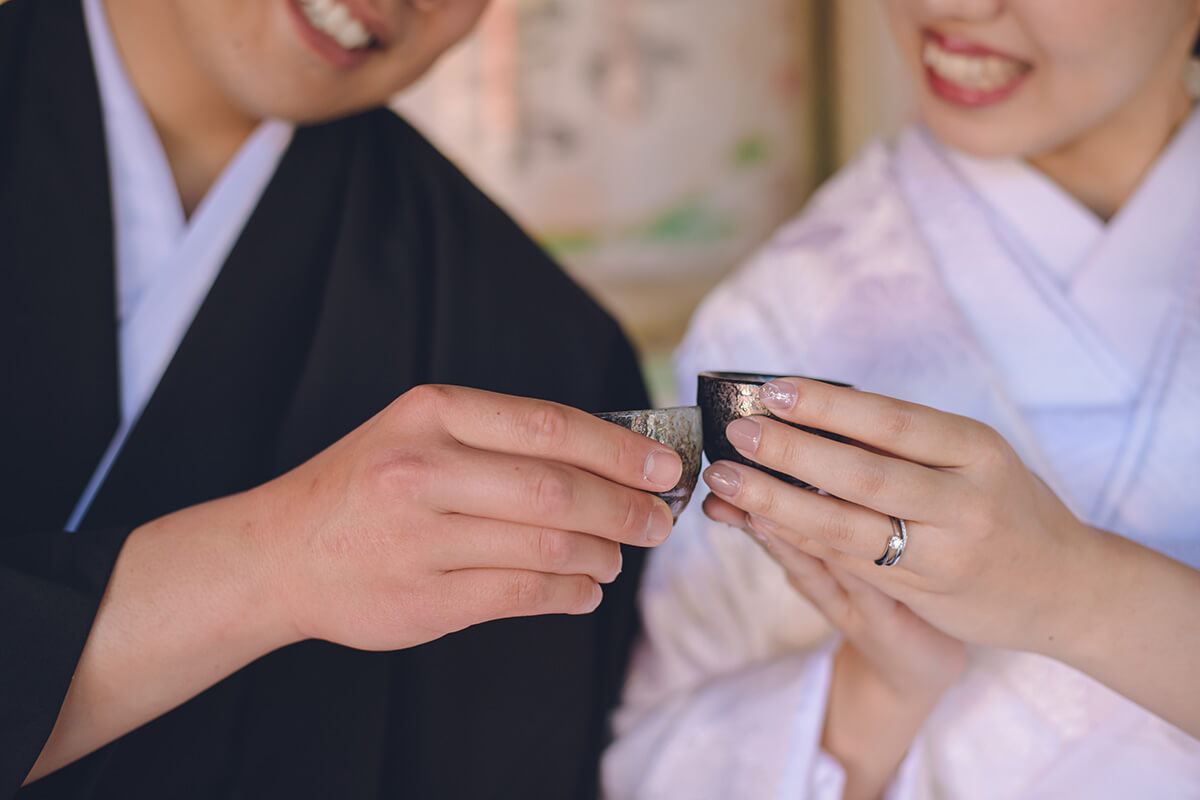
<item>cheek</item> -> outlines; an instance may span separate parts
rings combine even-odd
[[[201,55],[206,70],[220,89],[235,105],[254,118],[279,118],[301,123],[319,122],[382,105],[401,87],[412,80],[414,69],[402,52],[380,53],[356,69],[345,73],[332,68],[310,51],[297,36],[290,14],[271,16],[261,24],[241,28],[237,34],[214,39]]]
[[[966,112],[939,101],[924,85],[920,93],[922,118],[940,139],[957,148],[982,156],[1036,156],[1061,147],[1080,137],[1131,102],[1162,73],[1159,68],[1171,52],[1183,17],[1147,14],[1141,0],[1010,0],[1009,9],[1029,40],[1035,68],[1027,81],[1015,95],[993,108]]]

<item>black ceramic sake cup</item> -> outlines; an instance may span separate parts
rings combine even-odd
[[[698,375],[698,401],[702,414],[702,425],[704,433],[704,452],[710,463],[726,460],[753,467],[800,488],[811,489],[816,488],[791,476],[762,466],[743,457],[728,440],[725,432],[728,425],[738,418],[753,416],[765,416],[778,419],[759,399],[759,388],[764,384],[782,376],[752,373],[730,372],[703,372]],[[791,426],[835,441],[846,442],[851,441],[840,435],[780,420]],[[815,378],[826,384],[850,388],[850,384]]]
[[[594,415],[652,439],[675,450],[681,458],[683,466],[681,478],[678,484],[667,492],[657,494],[668,503],[673,516],[676,521],[688,504],[694,491],[699,475],[703,440],[700,409],[696,406],[599,413]]]

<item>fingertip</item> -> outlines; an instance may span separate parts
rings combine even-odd
[[[708,494],[702,504],[702,510],[712,520],[735,527],[742,528],[745,516],[744,512],[713,494]]]
[[[603,590],[600,584],[593,581],[591,583],[591,591],[583,606],[575,613],[578,615],[584,615],[592,613],[597,610],[603,599]]]
[[[658,449],[651,452],[646,458],[643,477],[646,483],[656,490],[664,491],[674,488],[680,482],[683,467],[681,458],[675,451],[666,449]]]
[[[674,525],[674,516],[668,504],[661,498],[656,496],[653,498],[655,506],[648,519],[645,537],[647,546],[656,547],[666,541],[669,537]]]
[[[773,411],[789,411],[793,409],[798,401],[799,391],[799,385],[797,379],[787,378],[778,378],[762,385],[759,389],[759,398],[762,404]]]
[[[712,492],[725,497],[737,497],[741,490],[742,482],[741,469],[731,461],[720,461],[705,470],[702,477]]]

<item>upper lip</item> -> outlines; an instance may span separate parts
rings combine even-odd
[[[361,22],[375,41],[382,46],[386,46],[390,44],[393,38],[392,30],[387,18],[367,0],[337,0],[347,7],[353,17]]]
[[[1029,62],[1024,59],[1003,51],[980,44],[966,38],[943,33],[931,28],[924,28],[923,35],[927,38],[934,40],[939,47],[947,52],[971,56],[984,57],[996,57],[1024,64],[1028,66]]]

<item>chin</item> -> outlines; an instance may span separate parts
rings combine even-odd
[[[1014,120],[981,119],[967,120],[945,114],[933,113],[923,113],[922,118],[925,125],[940,142],[954,149],[976,157],[989,158],[1023,157],[1037,151],[1037,137],[1032,134],[1032,127]]]
[[[386,104],[387,96],[377,102],[372,98],[347,92],[345,86],[329,86],[314,82],[294,79],[245,82],[227,82],[226,92],[248,116],[257,119],[280,119],[299,124],[310,124],[326,122]]]

